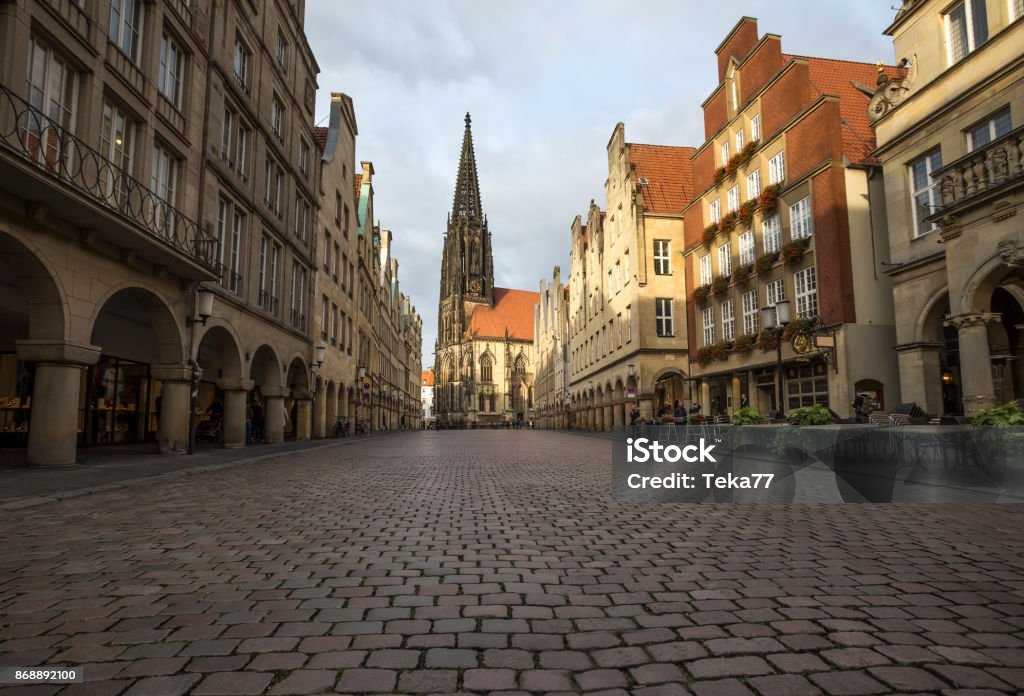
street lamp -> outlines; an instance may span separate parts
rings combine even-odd
[[[761,309],[762,320],[764,327],[774,333],[776,346],[777,356],[776,410],[780,412],[784,410],[782,403],[783,395],[783,371],[782,348],[782,335],[791,320],[790,309],[790,301],[782,300],[771,306],[767,306]]]
[[[195,316],[187,318],[187,325],[198,324],[205,325],[213,313],[214,293],[207,289],[197,289],[195,294],[194,313]]]

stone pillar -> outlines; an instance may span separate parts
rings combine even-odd
[[[158,419],[157,436],[159,451],[164,454],[185,454],[188,450],[190,429],[191,391],[192,367],[185,365],[155,365],[150,368],[151,378],[161,381],[160,404]]]
[[[972,416],[981,410],[995,405],[995,400],[990,351],[987,332],[987,324],[999,320],[1001,315],[994,313],[960,314],[950,318],[947,323],[957,328],[958,332],[961,361],[960,365],[964,410],[965,416]]]
[[[603,420],[603,430],[607,432],[612,432],[614,425],[613,421],[614,417],[613,413],[615,406],[611,405],[607,405],[604,407]]]
[[[38,467],[73,466],[76,462],[77,435],[81,380],[81,371],[84,367],[95,364],[100,355],[100,347],[60,340],[16,340],[17,355],[22,360],[35,363],[35,373],[32,396],[27,453],[28,465]]]
[[[639,400],[640,415],[642,420],[646,422],[651,420],[654,415],[653,399],[650,397],[641,397]]]
[[[261,387],[261,392],[264,398],[265,416],[265,442],[269,444],[276,444],[284,441],[284,426],[285,422],[284,405],[284,399],[290,392],[286,387]]]
[[[942,387],[941,351],[943,344],[938,342],[921,342],[896,346],[900,379],[900,394],[904,402],[917,404],[928,413],[941,414],[943,410]],[[894,406],[887,389],[885,406],[887,411]]]
[[[296,401],[296,417],[295,431],[297,440],[309,440],[311,436],[313,408],[312,406],[313,394],[308,391],[300,391],[296,390],[291,394]]]
[[[234,378],[222,378],[217,381],[217,387],[224,392],[224,410],[223,445],[227,448],[239,448],[246,446],[247,394],[254,386],[253,380]],[[265,419],[269,421],[269,415]]]
[[[325,437],[329,435],[338,419],[338,396],[329,397],[326,388],[317,395],[318,412],[322,413],[321,430],[318,437]]]
[[[700,414],[706,417],[712,416],[711,411],[710,386],[707,381],[702,381],[700,387],[700,399],[701,409]]]
[[[733,373],[731,377],[732,408],[726,411],[731,415],[741,408],[741,381],[739,373]]]
[[[617,432],[624,430],[625,418],[625,411],[626,405],[624,402],[620,402],[613,405],[612,418],[612,429]]]

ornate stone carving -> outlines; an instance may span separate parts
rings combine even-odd
[[[907,66],[907,72],[904,78],[897,80],[891,79],[885,74],[882,62],[878,62],[878,76],[876,82],[878,89],[869,101],[868,110],[869,120],[873,123],[880,119],[897,106],[905,98],[916,75],[916,54],[913,59],[904,59],[903,63]]]
[[[977,327],[984,328],[987,324],[997,322],[1001,320],[1001,313],[981,312],[976,313],[963,314],[952,316],[944,321],[944,325],[953,327],[960,331]]]
[[[1024,247],[1021,246],[1016,239],[1005,239],[998,242],[997,246],[998,252],[1004,264],[1011,267],[1017,268],[1024,267]]]

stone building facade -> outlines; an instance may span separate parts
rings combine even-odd
[[[975,414],[979,409],[1024,397],[1024,274],[1024,224],[1018,213],[1024,200],[1024,7],[1020,1],[968,0],[952,3],[927,0],[904,1],[886,33],[892,37],[896,59],[906,66],[905,76],[880,80],[868,110],[879,137],[876,155],[883,166],[892,264],[887,273],[892,278],[897,330],[896,340],[903,397],[933,414]]]
[[[318,67],[304,36],[302,3],[222,3],[213,14],[204,3],[119,0],[85,3],[20,0],[0,7],[0,270],[0,301],[5,309],[0,320],[0,444],[27,448],[27,461],[37,465],[73,464],[79,446],[156,442],[163,452],[189,450],[195,431],[227,447],[320,435],[327,415],[314,430],[314,300],[320,160],[312,124]]]
[[[883,264],[888,256],[884,193],[877,161],[873,158],[874,134],[864,114],[877,67],[870,64],[786,55],[777,34],[759,36],[756,19],[743,17],[717,48],[718,84],[703,104],[706,139],[693,157],[694,198],[684,209],[690,355],[693,375],[699,388],[694,397],[706,415],[730,414],[746,403],[763,413],[821,403],[846,417],[855,394],[868,392],[886,408],[900,401],[900,388],[894,355],[894,316]],[[761,326],[760,308],[789,299],[794,320],[783,335],[783,396],[779,401],[776,344],[780,337]]]
[[[539,289],[539,302],[535,308],[534,337],[534,352],[536,356],[535,393],[536,427],[543,429],[567,428],[569,423],[570,404],[568,387],[570,383],[569,360],[568,288],[562,281],[560,268],[555,266],[550,282],[542,278]]]
[[[624,124],[617,124],[607,145],[608,173],[605,185],[605,211],[592,201],[585,225],[579,215],[572,223],[568,309],[570,426],[593,430],[610,430],[623,426],[631,402],[638,401],[643,415],[650,418],[662,402],[688,398],[687,329],[684,312],[685,293],[680,253],[684,245],[682,208],[693,196],[691,161],[693,148],[626,143]]]
[[[495,287],[494,278],[491,234],[482,208],[469,114],[467,114],[452,211],[449,216],[442,260],[437,343],[435,353],[435,411],[439,428],[485,427],[507,422],[529,422],[533,417],[535,361],[533,347],[534,307],[539,297],[535,292]]]

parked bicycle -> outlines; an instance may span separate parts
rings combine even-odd
[[[332,438],[342,438],[348,436],[349,425],[349,421],[347,417],[342,416],[337,419],[332,429],[331,434]]]
[[[369,426],[368,422],[364,419],[357,419],[355,426],[355,435],[358,436],[369,435]]]

